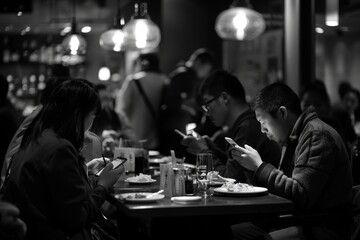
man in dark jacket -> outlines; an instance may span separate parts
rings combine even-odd
[[[260,125],[256,120],[254,112],[251,111],[245,97],[245,91],[240,81],[234,76],[223,70],[219,70],[214,72],[204,81],[200,87],[200,94],[203,100],[202,108],[208,115],[215,125],[220,127],[227,126],[230,128],[227,134],[230,137],[238,144],[242,146],[246,143],[250,143],[257,147],[261,156],[265,161],[277,166],[280,158],[280,149],[276,142],[268,140],[265,134],[261,133]],[[230,151],[231,147],[227,144],[227,152],[222,152],[216,148],[209,138],[204,137],[198,139],[190,136],[183,139],[182,144],[186,146],[188,151],[194,154],[201,152],[209,152],[213,154],[214,164],[214,168],[221,176],[235,179],[241,182],[248,182],[246,174],[252,176],[254,173],[243,168],[236,159],[232,158]]]
[[[346,211],[351,201],[352,180],[350,163],[346,149],[342,139],[336,130],[320,120],[312,106],[302,112],[298,96],[286,85],[282,83],[274,83],[262,89],[255,99],[254,106],[256,117],[261,125],[261,129],[269,138],[279,143],[284,149],[278,168],[270,164],[263,162],[262,158],[250,144],[240,147],[233,148],[232,153],[235,159],[245,168],[256,173],[253,177],[254,183],[267,188],[272,193],[293,201],[297,210],[303,214],[319,212]],[[336,221],[307,224],[279,230],[275,233],[269,235],[279,234],[286,239],[296,236],[296,239],[348,239],[350,227],[350,216],[349,219],[340,218]],[[238,231],[238,227],[233,227],[236,239],[244,239]]]

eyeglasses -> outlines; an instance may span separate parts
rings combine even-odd
[[[201,106],[204,112],[208,112],[209,110],[209,104],[221,96],[222,95],[219,95],[207,101]]]

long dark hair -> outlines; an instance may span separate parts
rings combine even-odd
[[[23,147],[29,144],[33,140],[37,141],[44,130],[50,128],[59,136],[68,140],[73,144],[75,148],[80,150],[84,141],[84,119],[90,112],[95,111],[95,115],[100,111],[101,106],[98,94],[92,83],[83,79],[74,79],[72,80],[68,80],[58,85],[53,91],[48,101],[38,115],[32,122],[29,127],[25,132],[21,145]]]

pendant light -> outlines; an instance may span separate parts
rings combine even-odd
[[[134,8],[134,14],[129,22],[125,25],[123,29],[124,35],[124,42],[126,50],[136,50],[156,48],[159,45],[161,38],[159,27],[150,19],[147,8],[147,3],[143,2],[139,3],[135,3]]]
[[[117,2],[117,14],[115,18],[114,19],[113,28],[108,30],[101,34],[99,41],[100,46],[104,49],[107,50],[116,51],[114,52],[119,52],[124,49],[123,48],[124,34],[122,30],[122,28],[124,24],[124,19],[121,14],[121,10],[119,4],[119,0]]]
[[[84,37],[77,33],[76,16],[76,2],[77,1],[73,0],[73,16],[71,26],[71,31],[69,35],[65,37],[65,38],[62,43],[63,49],[64,49],[63,62],[67,64],[72,65],[80,63],[84,61],[84,57],[86,53],[86,45],[87,45],[85,40]]]
[[[339,0],[326,0],[326,8],[325,23],[327,26],[334,27],[339,25]]]
[[[222,39],[231,40],[250,40],[254,39],[264,32],[266,25],[263,16],[259,13],[253,10],[251,5],[248,0],[234,0],[229,9],[226,10],[220,13],[216,20],[215,29],[217,33]]]

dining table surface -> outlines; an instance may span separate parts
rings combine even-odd
[[[150,201],[130,202],[125,199],[121,198],[121,194],[130,193],[138,193],[142,192],[149,193],[157,192],[160,188],[160,180],[158,176],[153,177],[154,182],[145,184],[139,184],[129,183],[124,181],[131,176],[123,174],[114,187],[110,199],[111,204],[115,206],[119,230],[123,239],[183,239],[183,237],[194,239],[205,236],[209,239],[221,237],[221,239],[231,239],[231,232],[229,226],[238,222],[257,221],[264,221],[278,216],[284,214],[291,214],[294,210],[294,206],[292,201],[267,192],[262,192],[258,194],[242,195],[224,195],[215,192],[213,196],[209,199],[201,199],[197,201],[183,202],[178,202],[172,201],[170,197],[165,197],[155,201]],[[176,231],[179,227],[183,230],[171,238],[163,232],[165,228],[169,232]],[[217,229],[213,233],[201,230],[202,228]]]

